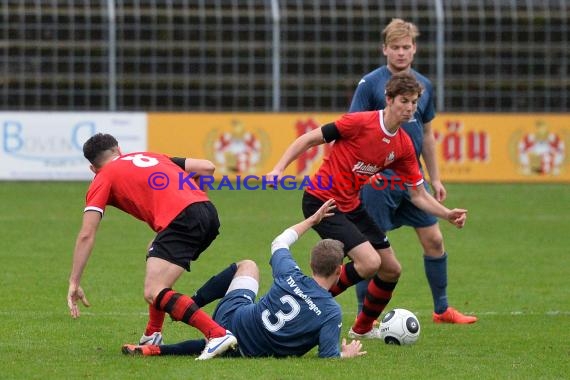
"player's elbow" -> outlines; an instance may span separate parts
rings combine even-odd
[[[423,203],[425,195],[429,195],[425,190],[425,189],[422,184],[422,186],[408,186],[408,194],[409,192],[411,202],[418,207],[419,204]]]
[[[191,160],[190,163],[187,159],[186,170],[188,172],[193,172],[197,174],[195,175],[202,176],[210,176],[214,174],[216,168],[214,163],[208,160],[204,159],[198,160]]]
[[[202,175],[213,175],[215,171],[216,167],[214,163],[208,160],[204,160],[202,170]]]
[[[271,254],[275,253],[278,249],[289,249],[289,246],[280,239],[278,237],[274,239],[271,244]]]
[[[83,227],[79,232],[76,239],[77,245],[82,245],[82,246],[94,244],[96,232],[93,228],[87,228]]]

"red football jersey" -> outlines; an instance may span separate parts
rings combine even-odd
[[[329,154],[311,180],[313,188],[307,187],[307,192],[324,201],[331,198],[336,200],[337,207],[340,211],[347,212],[354,210],[360,204],[359,191],[362,186],[369,181],[371,176],[387,168],[394,170],[406,186],[419,186],[424,180],[418,164],[412,142],[408,135],[400,129],[393,134],[387,131],[383,122],[383,110],[375,111],[350,113],[342,116],[335,124],[341,137],[335,141]]]
[[[106,206],[111,205],[147,223],[154,231],[158,232],[166,228],[177,215],[190,204],[208,200],[207,195],[201,190],[193,179],[189,179],[187,174],[166,155],[147,152],[140,152],[123,155],[106,165],[97,173],[89,187],[86,197],[86,204],[85,211],[92,210],[99,211],[103,215]]]

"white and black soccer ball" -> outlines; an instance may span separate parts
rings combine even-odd
[[[382,339],[386,344],[405,345],[409,345],[414,343],[419,339],[421,329],[419,321],[415,315],[410,311],[405,309],[398,308],[390,311],[382,318],[380,325],[380,334]]]

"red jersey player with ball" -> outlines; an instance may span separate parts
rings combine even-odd
[[[358,339],[381,339],[379,330],[373,327],[373,323],[380,315],[390,300],[401,272],[401,267],[387,238],[364,209],[359,198],[359,190],[366,181],[374,181],[374,176],[383,169],[390,168],[400,177],[400,182],[391,181],[390,186],[406,186],[413,202],[417,207],[440,218],[447,220],[460,229],[465,225],[467,209],[449,209],[435,200],[421,185],[424,180],[417,162],[411,140],[407,134],[400,130],[400,125],[413,117],[422,88],[413,75],[403,72],[392,76],[386,85],[386,106],[383,110],[345,114],[340,119],[298,137],[287,149],[272,171],[266,175],[269,182],[280,179],[288,165],[310,148],[325,143],[334,142],[329,154],[313,177],[303,196],[302,206],[305,217],[314,213],[327,199],[335,198],[338,209],[335,214],[313,227],[321,237],[339,240],[344,243],[344,248],[351,261],[344,265],[337,285],[330,289],[335,296],[363,279],[370,279],[363,307],[349,334]]]

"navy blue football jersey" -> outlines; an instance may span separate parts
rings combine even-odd
[[[317,346],[319,357],[340,357],[339,343],[342,320],[341,308],[334,298],[312,278],[303,274],[288,249],[280,248],[273,253],[270,262],[272,267],[274,282],[268,292],[257,303],[239,309],[233,317],[234,333],[237,337],[242,353],[247,356],[273,356],[277,357],[290,356],[301,356]]]

